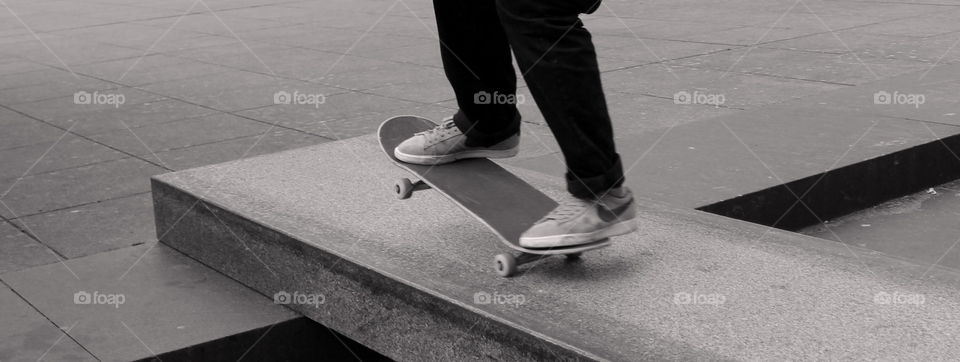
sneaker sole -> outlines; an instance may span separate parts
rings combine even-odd
[[[591,233],[569,234],[564,234],[539,237],[522,237],[519,242],[521,247],[533,249],[558,248],[572,247],[590,243],[606,238],[627,234],[635,232],[638,228],[634,219],[630,219],[621,221],[617,223]]]
[[[394,152],[394,156],[401,161],[414,164],[427,165],[436,165],[448,163],[461,159],[472,158],[507,158],[516,156],[518,153],[518,147],[506,150],[473,150],[438,156],[428,155],[413,155],[404,153],[395,148]]]

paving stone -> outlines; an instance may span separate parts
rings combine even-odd
[[[223,12],[241,18],[272,20],[283,23],[302,23],[304,19],[312,19],[317,14],[309,12],[305,9],[317,7],[322,8],[336,9],[336,2],[322,3],[287,2],[282,4],[261,4],[264,6],[248,7],[240,7]]]
[[[229,68],[199,62],[187,59],[158,54],[142,57],[130,58],[83,65],[75,67],[75,71],[126,85],[133,86],[213,74],[229,71]]]
[[[860,86],[842,90],[829,94],[811,96],[807,100],[811,105],[820,108],[840,109],[876,115],[905,118],[960,126],[960,72],[960,65],[948,64],[925,70],[926,71],[907,74]]]
[[[367,35],[362,38],[357,38],[349,49],[349,53],[346,48],[339,51],[340,52],[352,55],[386,60],[403,61],[411,61],[425,55],[439,57],[440,51],[439,39],[433,33],[429,33],[424,28],[424,35],[428,38],[398,35],[384,34]],[[336,51],[334,48],[329,51]]]
[[[650,19],[639,19],[624,17],[596,17],[584,19],[584,25],[594,36],[595,44],[600,47],[609,47],[616,43],[629,42],[636,42],[637,37],[645,40],[654,39],[673,39],[683,35],[711,32],[740,27],[736,24],[690,21],[670,21]]]
[[[372,33],[398,35],[436,41],[438,40],[436,22],[433,12],[432,5],[427,7],[413,11],[420,16],[419,20],[404,9],[395,9],[371,30]],[[341,19],[338,19],[330,21],[338,27],[355,29],[363,32],[367,28],[361,28],[357,23],[351,24]],[[373,23],[376,18],[374,18],[364,24],[369,27]]]
[[[0,208],[0,213],[5,217],[23,217],[35,214],[98,201],[141,193],[149,191],[149,177],[167,171],[161,168],[135,158],[127,158],[118,160],[80,167],[28,176],[15,183],[16,179],[0,179],[0,186],[5,190],[15,185],[3,200],[14,212]]]
[[[10,41],[15,42],[27,37],[32,36],[27,29],[23,28],[21,24],[14,24],[15,18],[9,16],[0,17],[5,20],[4,26],[0,27],[0,45]]]
[[[433,38],[428,40],[421,40],[420,44],[398,49],[393,49],[377,54],[363,55],[371,58],[417,65],[437,69],[443,68],[438,41]]]
[[[10,108],[64,128],[69,128],[75,118],[84,122],[74,127],[84,127],[97,125],[110,120],[97,118],[93,119],[81,117],[82,115],[93,114],[121,113],[121,109],[138,106],[145,103],[150,103],[163,100],[164,96],[147,92],[133,88],[116,86],[104,89],[75,88],[72,94],[41,100],[11,105]]]
[[[2,124],[3,132],[0,132],[0,149],[4,150],[46,142],[50,142],[51,145],[66,132],[65,131],[23,116],[5,109],[0,109],[0,124]]]
[[[729,116],[738,112],[740,110],[708,105],[692,105],[678,104],[672,99],[667,99],[638,95],[614,93],[608,93],[607,100],[610,116],[616,130],[623,140],[629,140],[631,136],[638,136],[649,132],[678,126],[719,116]]]
[[[39,265],[56,263],[61,259],[55,253],[46,246],[31,238],[5,220],[0,220],[0,274]],[[4,308],[8,308],[6,304],[0,304]],[[4,313],[0,313],[0,315],[6,314],[7,310],[4,309]],[[1,285],[0,289],[5,289]],[[1,351],[0,355],[4,355]]]
[[[39,65],[42,68],[26,72],[18,72],[0,76],[0,89],[4,90],[51,83],[72,84],[86,81],[99,85],[103,84],[89,77],[85,77],[79,74],[73,74],[68,71],[52,68],[45,65]],[[40,63],[31,62],[29,63],[37,65]]]
[[[375,131],[381,122],[391,116],[399,114],[438,111],[452,114],[452,112],[441,107],[425,105],[373,95],[357,93],[335,95],[327,98],[325,103],[317,107],[294,105],[277,105],[244,111],[237,114],[260,120],[268,124],[276,124],[335,139],[347,138]]]
[[[335,87],[356,90],[363,90],[381,87],[392,84],[407,83],[416,80],[408,76],[408,72],[415,74],[429,74],[434,75],[438,73],[442,74],[442,70],[435,68],[421,66],[410,64],[404,64],[373,59],[345,56],[337,62],[332,62],[321,72],[314,77],[313,81]]]
[[[437,68],[432,68],[422,67],[414,72],[406,73],[407,82],[402,79],[397,79],[395,83],[385,85],[369,89],[365,91],[374,94],[422,103],[433,103],[456,98],[454,93],[441,69]]]
[[[200,13],[196,13],[176,18],[168,18],[144,21],[140,22],[140,24],[152,26],[158,29],[166,29],[171,28],[178,31],[187,31],[191,32],[216,35],[234,38],[240,33],[281,26],[285,24],[280,22],[268,19],[263,20],[246,17],[240,17],[227,13],[220,14]],[[241,40],[245,39],[240,35]]]
[[[733,49],[729,46],[711,44],[707,44],[651,39],[639,39],[633,38],[622,42],[619,47],[612,49],[606,49],[602,48],[597,51],[598,57],[634,61],[640,63],[650,63],[712,53],[722,50]]]
[[[858,30],[868,33],[884,35],[893,35],[906,36],[925,37],[941,35],[953,32],[960,31],[960,25],[948,18],[940,18],[924,16],[922,17],[911,17],[883,23],[870,25],[861,28]]]
[[[152,153],[243,137],[261,134],[269,129],[269,125],[224,113],[201,117],[140,127],[133,129],[122,129],[91,136],[94,140],[136,155],[148,155],[152,159]]]
[[[827,31],[826,29],[801,29],[761,26],[745,26],[737,28],[701,33],[677,36],[675,39],[680,40],[721,44],[748,46],[772,41],[776,41],[786,39]]]
[[[923,65],[908,61],[902,61],[891,64],[867,64],[852,62],[832,54],[815,53],[763,48],[733,50],[669,62],[673,64],[694,67],[703,67],[717,70],[749,73],[845,84],[859,84],[922,69]]]
[[[953,182],[883,203],[875,207],[862,210],[800,231],[805,234],[879,251],[892,255],[903,257],[922,265],[945,267],[960,271],[960,251],[956,247],[960,231],[956,221],[960,214],[957,204],[960,199],[960,184]]]
[[[188,9],[192,4],[191,2],[182,0],[172,0],[174,1],[158,2],[145,2],[141,4],[144,9],[151,11],[158,11],[162,13],[168,11],[176,11],[178,16],[184,12],[184,10]]]
[[[57,67],[63,67],[63,63],[69,66],[103,61],[107,60],[141,56],[144,51],[99,42],[85,39],[72,39],[60,36],[43,38],[43,44],[35,40],[32,43],[28,41],[24,44],[17,45],[17,54],[23,58]]]
[[[28,61],[16,60],[17,61],[3,62],[0,66],[0,76],[24,73],[33,71],[49,69],[47,66],[37,63]],[[6,85],[3,86],[5,89]]]
[[[159,67],[148,69],[144,69],[139,66],[130,69],[130,73],[120,74],[118,78],[109,78],[119,83],[131,86],[141,86],[149,84],[178,80],[182,80],[228,72],[233,70],[222,66],[193,61],[188,61],[179,64]]]
[[[32,31],[36,33],[42,33],[71,28],[101,25],[111,22],[93,17],[66,13],[59,13],[56,11],[39,11],[32,14],[19,14],[22,22],[28,24]]]
[[[334,71],[344,71],[350,69],[356,69],[363,64],[353,63],[360,58],[344,56],[340,54],[300,48],[292,48],[261,53],[260,58],[269,69],[277,75],[300,80],[312,80],[320,78]],[[261,64],[260,69],[265,69]]]
[[[25,103],[65,96],[70,94],[57,85],[51,84],[44,84],[42,85],[36,85],[0,90],[0,104],[13,105],[20,103]]]
[[[90,255],[138,244],[151,243],[156,237],[153,220],[152,200],[149,194],[139,194],[46,213],[18,219],[13,221],[31,232],[46,245],[69,259]]]
[[[154,27],[137,23],[123,22],[107,25],[64,30],[54,33],[59,36],[67,39],[84,40],[90,40],[122,47],[140,49],[142,53],[136,57],[144,55],[143,51],[149,49],[153,51],[164,51],[163,44],[167,44],[190,40],[204,35],[175,28],[171,29]],[[169,20],[173,21],[176,17]]]
[[[155,125],[184,119],[200,117],[214,114],[220,112],[208,108],[172,99],[165,99],[161,97],[141,104],[126,103],[120,107],[83,108],[79,109],[71,105],[62,105],[67,99],[59,99],[16,105],[15,108],[51,124],[66,129],[73,126],[72,132],[84,135],[94,135],[119,130],[124,130],[128,127],[135,129],[139,127]]]
[[[135,360],[285,321],[297,317],[293,312],[182,255],[163,246],[143,245],[67,261],[69,271],[61,265],[37,267],[3,275],[3,280],[60,328],[72,327],[69,334],[100,360]],[[102,302],[118,302],[109,305]]]
[[[235,111],[260,107],[275,104],[274,96],[279,92],[284,91],[292,94],[295,90],[301,93],[318,94],[329,96],[343,91],[315,83],[308,83],[300,81],[278,79],[273,77],[253,73],[236,71],[189,79],[157,83],[144,86],[145,89],[174,98],[201,105],[224,111]]]
[[[80,75],[76,78],[72,78],[65,80],[25,86],[0,90],[0,104],[9,105],[14,105],[64,97],[68,97],[72,98],[77,92],[83,92],[92,93],[99,90],[109,93],[115,93],[118,87],[117,85],[105,82]]]
[[[108,161],[128,157],[126,155],[98,144],[73,135],[67,135],[54,146],[54,142],[43,142],[31,145],[4,150],[0,150],[0,162],[3,166],[0,170],[0,179],[13,178]]]
[[[0,359],[7,361],[43,360],[72,361],[97,361],[94,357],[84,350],[73,340],[65,336],[63,331],[34,309],[6,286],[0,284],[0,306],[3,306],[3,313],[0,313],[0,324],[5,327],[0,329]]]
[[[844,25],[851,26],[886,22],[898,20],[906,17],[923,16],[929,17],[949,10],[935,6],[920,6],[910,3],[879,3],[865,7],[860,4],[841,2],[823,2],[821,3],[808,3],[807,5],[812,12],[821,17],[829,17],[832,21],[826,23],[833,29],[840,29]],[[791,12],[791,13],[802,14],[804,17],[796,17],[808,23],[817,23],[811,11]],[[852,23],[855,19],[858,23]]]
[[[901,43],[918,43],[922,40],[912,37],[873,34],[864,32],[859,29],[848,30],[817,34],[791,39],[766,43],[760,46],[766,48],[775,48],[793,50],[803,50],[838,54],[842,54],[852,51],[883,50],[886,46]]]
[[[960,31],[939,36],[922,38],[911,41],[904,41],[902,37],[897,41],[878,47],[855,51],[853,54],[845,54],[843,58],[851,62],[863,62],[869,64],[890,64],[905,61],[919,62],[930,67],[937,65],[955,63],[960,61],[960,50],[955,46],[960,40]]]
[[[166,53],[167,55],[181,57],[207,63],[229,67],[235,69],[270,74],[271,69],[262,62],[264,57],[273,53],[290,49],[292,47],[276,44],[269,44],[253,42],[247,43],[236,42],[220,45],[216,45],[198,48],[192,48],[176,51]]]
[[[608,92],[618,92],[649,95],[671,99],[686,92],[692,96],[696,93],[706,96],[723,96],[723,106],[738,108],[750,108],[767,104],[782,102],[795,98],[841,89],[846,86],[752,74],[731,73],[711,69],[671,66],[664,64],[651,64],[645,66],[603,73],[603,87]]]
[[[244,34],[244,40],[266,44],[274,44],[340,53],[344,52],[363,35],[363,30],[340,29],[334,28],[320,21],[313,21],[308,23],[290,22],[286,26],[264,29]]]

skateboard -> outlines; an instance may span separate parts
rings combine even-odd
[[[408,178],[401,178],[394,184],[394,191],[399,199],[409,199],[415,191],[430,189],[438,191],[484,224],[497,235],[503,244],[520,254],[506,253],[496,255],[494,259],[495,271],[503,277],[513,276],[517,271],[517,267],[553,255],[565,255],[569,261],[579,259],[583,252],[608,246],[612,243],[607,238],[588,244],[562,248],[538,249],[525,248],[519,245],[519,236],[547,213],[558,205],[555,201],[502,167],[488,159],[482,158],[464,159],[442,165],[431,166],[406,163],[397,159],[394,154],[395,147],[416,133],[434,128],[438,125],[427,119],[414,116],[398,116],[386,120],[379,126],[378,133],[380,145],[392,162],[416,176],[417,180],[412,181]]]

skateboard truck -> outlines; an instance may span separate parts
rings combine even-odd
[[[517,271],[517,267],[521,265],[537,261],[551,256],[551,254],[541,254],[521,253],[515,257],[513,254],[497,254],[494,259],[496,272],[501,276],[508,277],[515,275]],[[580,259],[582,252],[574,252],[576,253],[565,254],[568,261],[575,261]]]
[[[432,188],[422,180],[418,180],[413,182],[408,178],[402,178],[396,182],[394,186],[395,192],[399,199],[406,199],[410,198],[414,191],[424,190]]]

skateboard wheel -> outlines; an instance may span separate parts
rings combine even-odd
[[[582,252],[578,252],[576,253],[566,254],[566,259],[572,261],[578,260],[581,258],[582,254]]]
[[[395,193],[399,199],[406,199],[410,198],[413,192],[413,185],[411,181],[407,178],[402,178],[395,183]]]
[[[505,277],[509,277],[515,274],[517,270],[517,266],[515,256],[508,254],[500,254],[495,256],[495,269],[499,275]]]

